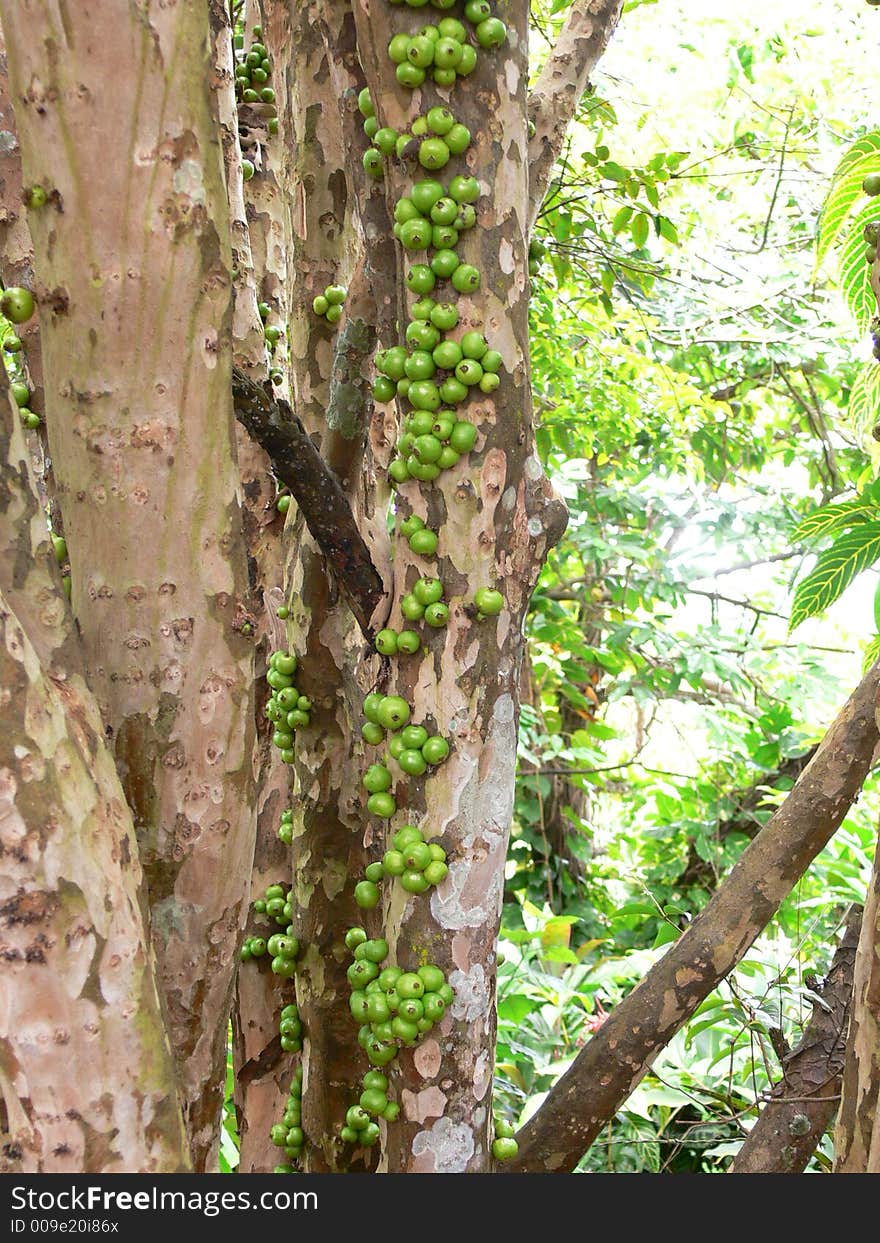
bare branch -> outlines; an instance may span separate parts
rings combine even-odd
[[[823,1002],[814,1004],[811,1019],[797,1048],[784,1056],[783,1077],[774,1086],[772,1095],[729,1168],[728,1173],[801,1173],[834,1115],[839,1099],[855,958],[862,912],[859,906],[850,909],[843,935],[824,983],[816,990]]]
[[[533,227],[544,198],[553,167],[562,148],[567,130],[588,85],[589,79],[606,47],[621,15],[623,0],[575,0],[551,54],[541,72],[529,99],[529,114],[535,125],[535,132],[529,143],[529,161],[530,179],[528,231]]]
[[[353,613],[366,637],[371,638],[370,618],[384,593],[384,586],[353,516],[349,503],[336,477],[324,461],[315,445],[286,402],[276,400],[238,369],[233,368],[233,395],[236,417],[270,457],[277,477],[289,488],[301,511],[307,525],[346,594]]]
[[[656,1057],[748,950],[787,895],[841,823],[866,778],[879,737],[874,707],[880,682],[879,661],[867,673],[830,728],[816,754],[783,803],[743,854],[703,911],[611,1015],[549,1092],[544,1103],[518,1135],[519,1156],[500,1167],[503,1172],[543,1171],[560,1173],[570,1171],[647,1071]]]

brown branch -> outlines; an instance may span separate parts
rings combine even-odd
[[[749,949],[781,903],[837,829],[863,785],[879,738],[875,712],[880,670],[879,661],[867,673],[830,728],[816,754],[783,803],[741,857],[703,911],[611,1015],[549,1092],[543,1105],[518,1134],[519,1154],[501,1167],[502,1171],[570,1172],[647,1071],[655,1058]]]
[[[233,397],[236,416],[250,434],[265,450],[280,481],[289,488],[301,511],[307,525],[346,594],[353,613],[366,637],[372,638],[370,619],[384,592],[383,584],[354,518],[348,501],[336,477],[328,467],[302,425],[285,401],[277,401],[237,368],[233,368]]]
[[[728,1173],[802,1173],[833,1117],[839,1100],[855,959],[862,913],[859,906],[850,909],[844,932],[825,981],[815,989],[824,1004],[815,1003],[810,1021],[797,1048],[783,1059],[783,1078],[774,1086],[771,1097],[729,1168]]]
[[[529,97],[529,114],[535,125],[535,132],[529,143],[529,231],[533,227],[543,201],[554,165],[561,151],[569,125],[588,86],[590,77],[604,51],[619,20],[623,5],[622,0],[574,0],[565,23]]]

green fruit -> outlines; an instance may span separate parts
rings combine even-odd
[[[368,139],[372,140],[378,132],[379,128],[379,123],[377,117],[370,117],[363,123],[363,130]]]
[[[387,51],[390,58],[395,65],[399,65],[407,61],[407,56],[410,40],[410,36],[403,34],[393,36],[388,45]]]
[[[401,598],[401,611],[406,620],[411,621],[416,621],[421,620],[424,614],[424,606],[420,604],[413,594],[408,593]]]
[[[468,388],[464,385],[453,375],[448,377],[440,386],[440,396],[445,404],[456,405],[467,397],[468,393]]]
[[[426,381],[431,379],[435,373],[436,369],[432,356],[429,351],[415,351],[408,358],[405,365],[406,376],[412,381]],[[408,395],[411,402],[413,401],[411,385]]]
[[[409,40],[407,51],[407,58],[410,64],[416,66],[421,69],[425,69],[433,64],[435,56],[435,42],[429,37],[422,35],[417,35]]]
[[[380,1072],[371,1070],[367,1072],[363,1075],[362,1082],[364,1089],[368,1090],[387,1091],[388,1085],[388,1080],[386,1076]]]
[[[354,892],[354,896],[356,904],[363,909],[371,909],[378,905],[380,897],[380,892],[378,886],[373,882],[364,880],[358,883],[355,888]]]
[[[439,463],[422,463],[413,455],[407,459],[407,468],[411,476],[421,482],[430,482],[436,479],[441,472],[441,467]]]
[[[432,231],[430,223],[422,217],[416,217],[404,223],[400,229],[400,241],[407,250],[425,250],[431,242]]]
[[[433,25],[425,25],[417,33],[422,36],[427,37],[436,42],[440,37],[440,33],[437,27]]]
[[[438,389],[437,385],[430,380],[422,380],[411,383],[407,396],[412,405],[418,410],[434,412],[440,408],[442,396],[442,388]]]
[[[435,603],[426,607],[424,617],[425,622],[430,626],[434,628],[442,628],[448,624],[449,614],[449,610],[447,605],[443,603]]]
[[[382,864],[384,870],[387,875],[396,876],[400,876],[405,869],[405,865],[403,855],[399,850],[389,850],[384,853]]]
[[[457,292],[465,294],[474,292],[480,287],[481,279],[479,271],[471,265],[463,263],[456,267],[452,274],[452,283]]]
[[[373,117],[374,113],[374,107],[371,101],[369,90],[363,87],[358,96],[358,109],[365,118]]]
[[[496,373],[500,371],[502,364],[502,358],[500,353],[496,350],[489,349],[480,359],[484,372]]]
[[[416,632],[409,630],[402,630],[398,636],[398,652],[405,654],[415,654],[420,650],[421,644],[420,638]]]
[[[396,79],[401,85],[410,89],[415,89],[423,84],[425,77],[425,70],[411,63],[408,60],[398,65],[395,72]]]
[[[242,159],[241,165],[242,179],[246,182],[253,178],[256,170],[254,165],[249,159]]]
[[[430,219],[434,225],[447,227],[453,225],[459,209],[458,205],[451,197],[443,196],[430,208]]]
[[[390,481],[394,484],[401,484],[406,482],[410,476],[404,461],[400,459],[396,459],[390,463],[388,474]]]
[[[362,709],[368,721],[382,724],[379,720],[378,710],[384,697],[380,694],[374,692],[367,695],[362,705]]]
[[[403,378],[407,354],[404,346],[394,346],[383,353],[380,368],[384,375],[393,380],[398,381]]]
[[[423,836],[420,830],[416,827],[412,825],[405,825],[396,831],[393,838],[393,843],[396,850],[403,851],[413,841],[423,841]]]
[[[467,202],[459,205],[458,213],[454,222],[454,225],[459,232],[464,232],[474,227],[476,220],[476,212],[473,206]]]
[[[413,137],[423,137],[427,135],[429,131],[426,119],[423,117],[417,117],[412,123],[409,131]]]
[[[425,986],[424,982],[418,974],[413,972],[404,972],[396,982],[396,990],[402,999],[421,998],[425,991]]]
[[[458,242],[459,238],[458,230],[450,226],[433,225],[431,232],[431,244],[433,248],[437,250],[446,249],[454,249]]]
[[[432,76],[434,81],[438,86],[449,88],[454,84],[458,75],[455,69],[449,68],[443,68],[435,66],[432,70]]]
[[[459,319],[459,314],[456,306],[451,303],[435,305],[430,313],[430,322],[441,331],[449,331],[457,326]]]
[[[15,324],[22,324],[31,318],[34,313],[35,307],[34,297],[30,290],[22,287],[13,286],[6,289],[0,298],[0,312],[11,322]]]
[[[409,197],[402,197],[395,206],[394,215],[395,220],[398,224],[402,225],[413,219],[420,219],[424,218],[422,214]]]
[[[495,589],[481,588],[475,593],[474,602],[479,614],[485,617],[498,615],[503,608],[504,602],[502,594]]]
[[[421,748],[422,754],[429,765],[436,765],[442,762],[447,758],[450,749],[447,740],[438,735],[434,735],[427,740]]]
[[[345,944],[348,949],[355,950],[357,946],[366,942],[367,936],[363,928],[357,927],[352,927],[346,932],[345,939]]]
[[[448,133],[455,124],[455,119],[449,109],[441,106],[435,106],[429,110],[426,116],[427,128],[434,134],[441,137]]]
[[[400,879],[401,886],[409,893],[418,894],[426,892],[429,887],[429,883],[425,879],[423,873],[415,869],[406,869]]]
[[[492,1146],[492,1154],[495,1159],[499,1161],[503,1161],[511,1159],[517,1155],[518,1147],[516,1140],[512,1138],[500,1137],[494,1140]]]
[[[461,347],[456,341],[444,340],[434,350],[432,356],[437,367],[453,371],[462,358]]]
[[[410,707],[403,698],[398,696],[384,696],[377,711],[378,722],[388,731],[397,731],[410,722]]]
[[[375,402],[382,404],[386,403],[392,400],[397,392],[397,386],[394,381],[384,376],[379,376],[374,381],[371,390],[372,396]]]
[[[467,358],[479,361],[488,352],[488,344],[482,334],[476,331],[470,331],[465,333],[461,340],[461,347],[463,355]]]
[[[16,381],[11,384],[10,389],[13,397],[16,403],[19,407],[27,407],[30,394],[27,384],[20,381]]]
[[[461,22],[453,18],[444,18],[438,24],[438,29],[440,37],[453,39],[463,43],[467,37],[467,29]]]
[[[361,1095],[359,1099],[360,1106],[368,1113],[376,1116],[383,1115],[388,1103],[387,1097],[384,1091],[373,1089],[366,1089]]]
[[[426,138],[420,143],[418,156],[420,165],[427,169],[434,170],[442,168],[447,164],[450,158],[450,149],[442,138]]]
[[[38,209],[46,205],[48,201],[48,195],[44,187],[40,185],[34,185],[29,188],[26,194],[26,204],[29,209]]]
[[[432,860],[424,870],[423,875],[430,885],[439,885],[445,878],[448,873],[448,867],[446,863],[438,860]]]
[[[418,555],[431,556],[436,552],[438,544],[438,535],[434,532],[426,529],[414,533],[409,542],[411,550]]]
[[[407,429],[413,436],[424,435],[430,433],[434,420],[434,416],[433,412],[426,410],[416,409],[407,417]]]
[[[441,600],[443,596],[443,586],[441,580],[425,577],[421,577],[415,584],[412,593],[421,605],[426,606]]]
[[[440,182],[430,179],[422,179],[412,187],[410,197],[417,210],[424,216],[429,215],[432,208],[445,194],[444,188]]]
[[[880,195],[880,172],[876,173],[869,173],[864,179],[862,185],[863,192],[870,197]]]
[[[452,178],[448,190],[449,196],[460,204],[473,204],[479,196],[479,185],[475,177],[458,175]]]
[[[367,801],[367,811],[381,819],[389,819],[395,814],[397,807],[394,796],[387,792],[378,792],[370,795]]]
[[[477,436],[477,429],[474,425],[464,421],[457,421],[449,438],[449,444],[457,453],[462,454],[468,453],[473,449]]]
[[[423,264],[418,264],[413,266],[406,272],[405,281],[408,288],[418,294],[428,294],[435,288],[436,278],[431,268]]]
[[[454,278],[454,275],[462,264],[460,258],[454,250],[448,249],[442,249],[436,251],[431,259],[430,266],[433,273],[438,277],[442,279]]]
[[[413,319],[429,321],[436,304],[432,298],[428,297],[418,299],[413,305],[411,312]]]
[[[462,54],[462,44],[455,38],[441,37],[434,46],[433,62],[438,68],[443,70],[456,69],[461,60]]]
[[[369,940],[363,944],[363,950],[366,960],[376,965],[388,957],[389,949],[387,942],[381,938]],[[382,869],[382,865],[377,863],[372,866]]]
[[[382,156],[379,151],[374,148],[370,148],[364,154],[362,160],[363,167],[368,176],[378,178],[384,175]]]
[[[427,765],[422,755],[420,750],[412,749],[402,750],[397,762],[405,774],[413,776],[420,776],[427,770]]]
[[[479,363],[474,359],[464,358],[455,369],[455,376],[462,383],[469,387],[479,383],[483,375],[483,370]]]
[[[396,654],[398,649],[398,637],[396,631],[386,628],[378,632],[375,639],[375,646],[377,651],[386,656],[392,656]]]
[[[425,526],[424,520],[416,515],[412,515],[400,523],[400,533],[405,539],[410,540],[412,535],[417,531],[423,529]]]
[[[477,63],[477,56],[476,49],[469,43],[462,44],[462,56],[455,70],[459,76],[467,76],[473,71]]]
[[[480,391],[486,394],[490,394],[498,389],[500,385],[500,377],[492,373],[484,373],[479,382]]]
[[[469,146],[471,141],[471,132],[462,124],[455,124],[446,135],[444,140],[450,152],[454,155],[463,154]]]
[[[408,345],[415,349],[429,351],[433,350],[440,340],[440,334],[438,329],[426,320],[413,319],[407,327],[405,338]]]
[[[312,306],[314,313],[320,316],[324,316],[329,308],[329,303],[327,298],[323,295],[319,295],[314,298]]]
[[[324,292],[325,296],[331,305],[341,305],[345,300],[347,293],[346,287],[337,285],[329,285]]]
[[[370,793],[376,793],[388,791],[392,783],[392,777],[390,771],[382,764],[371,764],[363,775],[362,784]]]
[[[475,32],[477,40],[482,47],[489,48],[501,45],[506,40],[507,32],[505,24],[499,19],[490,17],[485,19],[476,25]]]
[[[346,1125],[356,1131],[364,1130],[370,1123],[369,1117],[363,1109],[359,1105],[349,1108],[346,1114]]]
[[[441,442],[431,434],[416,437],[414,448],[415,453],[421,462],[435,463],[440,456],[442,449]]]

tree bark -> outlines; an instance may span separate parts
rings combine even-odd
[[[156,987],[154,962],[139,900],[141,872],[132,822],[92,695],[84,683],[78,645],[35,490],[17,409],[11,402],[4,369],[0,366],[0,701],[0,1143],[1,1172],[170,1172],[188,1169],[189,1160],[174,1071]]]
[[[861,907],[852,907],[848,916],[844,932],[825,980],[817,989],[822,1004],[814,1003],[811,1019],[798,1046],[783,1061],[783,1076],[773,1088],[772,1095],[729,1168],[728,1173],[799,1173],[803,1171],[838,1109],[853,983],[853,972],[862,914]]]
[[[746,850],[705,908],[606,1021],[551,1090],[542,1106],[518,1134],[519,1152],[501,1171],[570,1171],[650,1067],[654,1059],[708,995],[745,954],[799,878],[840,825],[868,773],[879,737],[875,714],[880,662],[871,668],[832,725],[817,752],[787,798]]]
[[[71,562],[73,607],[82,634],[86,673],[105,720],[137,832],[151,908],[151,925],[171,1039],[183,1086],[185,1118],[197,1168],[203,1168],[215,1143],[225,1064],[225,1029],[254,840],[252,643],[239,632],[247,586],[230,401],[231,255],[216,83],[206,71],[210,36],[206,4],[168,6],[155,0],[123,12],[108,0],[71,6],[4,0],[1,5],[25,180],[48,188],[51,202],[32,218],[49,433]],[[92,84],[113,82],[113,107]]]
[[[854,971],[853,996],[842,1085],[842,1098],[835,1134],[835,1173],[880,1173],[880,1033],[880,840],[879,838],[866,900]]]

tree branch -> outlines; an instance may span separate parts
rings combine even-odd
[[[530,179],[528,232],[532,229],[543,202],[553,167],[560,152],[570,123],[589,83],[589,79],[608,43],[621,15],[624,0],[574,0],[563,28],[529,98],[529,114],[535,125],[535,132],[529,143],[529,165]]]
[[[648,1070],[656,1056],[690,1018],[700,1004],[743,957],[787,895],[841,823],[866,778],[879,737],[875,714],[880,668],[879,661],[867,673],[830,728],[816,754],[784,802],[745,851],[703,911],[611,1015],[549,1092],[543,1105],[518,1134],[518,1157],[500,1167],[502,1172],[569,1172]]]
[[[233,397],[236,417],[270,457],[276,475],[290,490],[301,510],[307,525],[346,594],[353,613],[366,637],[372,638],[370,619],[384,592],[384,586],[354,519],[349,503],[337,479],[326,464],[309,436],[286,402],[276,400],[238,369],[233,368]]]
[[[861,907],[852,906],[848,915],[845,930],[824,983],[816,990],[824,1004],[815,1003],[810,1021],[798,1046],[784,1058],[782,1079],[774,1086],[772,1095],[729,1168],[728,1173],[799,1173],[804,1169],[836,1111],[840,1092],[855,958],[862,913]]]

